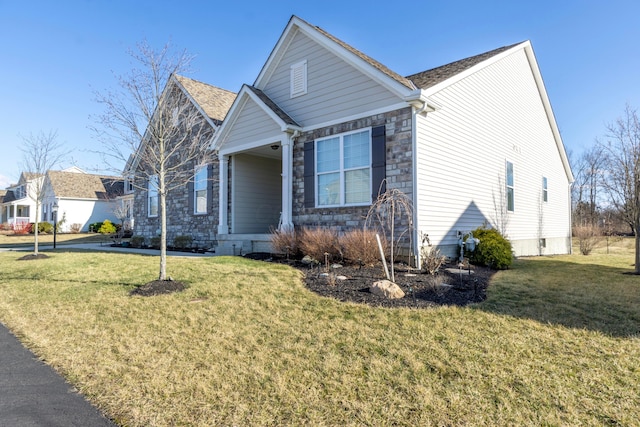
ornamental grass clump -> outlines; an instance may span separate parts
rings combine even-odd
[[[335,230],[319,228],[302,228],[300,232],[299,244],[300,250],[303,255],[308,256],[318,261],[324,261],[327,256],[329,260],[340,259],[342,254],[338,242],[338,236]]]
[[[466,251],[466,254],[472,264],[483,265],[493,269],[502,270],[507,269],[512,264],[513,258],[512,248],[511,244],[498,230],[482,226],[472,231],[473,237],[477,238],[479,241],[474,251]]]
[[[341,247],[344,258],[350,262],[362,265],[373,265],[380,262],[380,254],[376,239],[376,235],[375,231],[368,229],[355,229],[346,232],[338,239]],[[385,237],[381,235],[381,241],[384,253],[387,253],[389,248]]]

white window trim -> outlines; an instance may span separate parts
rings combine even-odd
[[[542,199],[543,203],[547,203],[548,201],[548,181],[547,177],[543,176],[542,179],[542,192],[543,194]]]
[[[291,65],[290,70],[290,97],[293,98],[307,94],[307,60],[304,60],[297,63]]]
[[[151,200],[153,194],[156,199],[156,207],[158,204],[158,196],[159,198],[158,191],[158,179],[157,174],[149,177],[147,188],[147,204],[148,212],[147,210],[148,217],[158,217],[158,212],[152,215],[151,210],[152,205]],[[152,182],[155,182],[155,187],[152,192]],[[155,208],[159,210],[159,207]]]
[[[200,167],[196,167],[194,171],[193,199],[193,215],[202,215],[207,214],[208,199],[209,195],[207,189],[208,191],[208,169],[207,165],[205,165]],[[205,192],[205,206],[204,211],[198,211],[198,206],[197,193],[202,190],[206,191]],[[198,182],[196,178],[200,171],[204,171],[205,173],[204,188],[198,188]]]
[[[356,206],[367,206],[371,205],[372,169],[371,163],[372,155],[372,128],[368,127],[352,131],[317,139],[314,143],[314,178],[315,208],[322,208],[347,207]],[[351,168],[345,170],[344,165],[344,137],[353,134],[365,132],[367,130],[369,134],[369,163],[367,167],[369,170],[369,197],[366,202],[345,204],[344,176],[346,171],[366,169],[365,167]],[[340,187],[339,203],[335,204],[319,205],[318,176],[323,173],[318,173],[318,143],[332,138],[339,138],[340,142],[340,157],[339,155],[340,167],[339,171],[340,178],[339,189]]]
[[[505,200],[507,212],[515,212],[515,170],[514,163],[507,160],[505,163],[505,190],[506,194],[505,195],[506,199]],[[513,194],[513,204],[512,209],[509,209],[509,189],[511,189]],[[513,182],[510,186],[508,182],[509,174],[509,165],[511,165]]]

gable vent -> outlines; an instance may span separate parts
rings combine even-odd
[[[291,98],[306,94],[307,92],[307,61],[305,60],[292,65],[291,64],[290,78],[290,82]]]

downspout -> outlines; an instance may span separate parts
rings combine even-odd
[[[412,178],[413,218],[412,220],[414,225],[413,235],[416,268],[421,270],[421,260],[420,245],[418,237],[418,232],[419,228],[418,219],[419,204],[418,193],[417,165],[419,160],[417,148],[417,115],[425,111],[427,103],[425,102],[421,108],[419,109],[412,108],[412,150],[413,154],[412,171]]]

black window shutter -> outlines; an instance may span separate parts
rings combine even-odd
[[[213,164],[209,164],[207,167],[208,172],[207,175],[208,179],[207,184],[207,212],[209,213],[213,212],[213,208],[214,206],[213,202],[214,194],[214,188],[213,186],[215,177],[213,176],[214,170]]]
[[[311,208],[315,207],[315,168],[314,147],[315,141],[304,143],[304,207]]]
[[[386,191],[386,185],[385,181],[386,175],[386,129],[384,125],[382,126],[374,127],[372,130],[372,201],[375,201],[378,197]]]
[[[195,213],[194,204],[194,183],[195,175],[196,174],[192,175],[187,184],[187,191],[188,209],[188,213],[186,213],[190,215]]]

